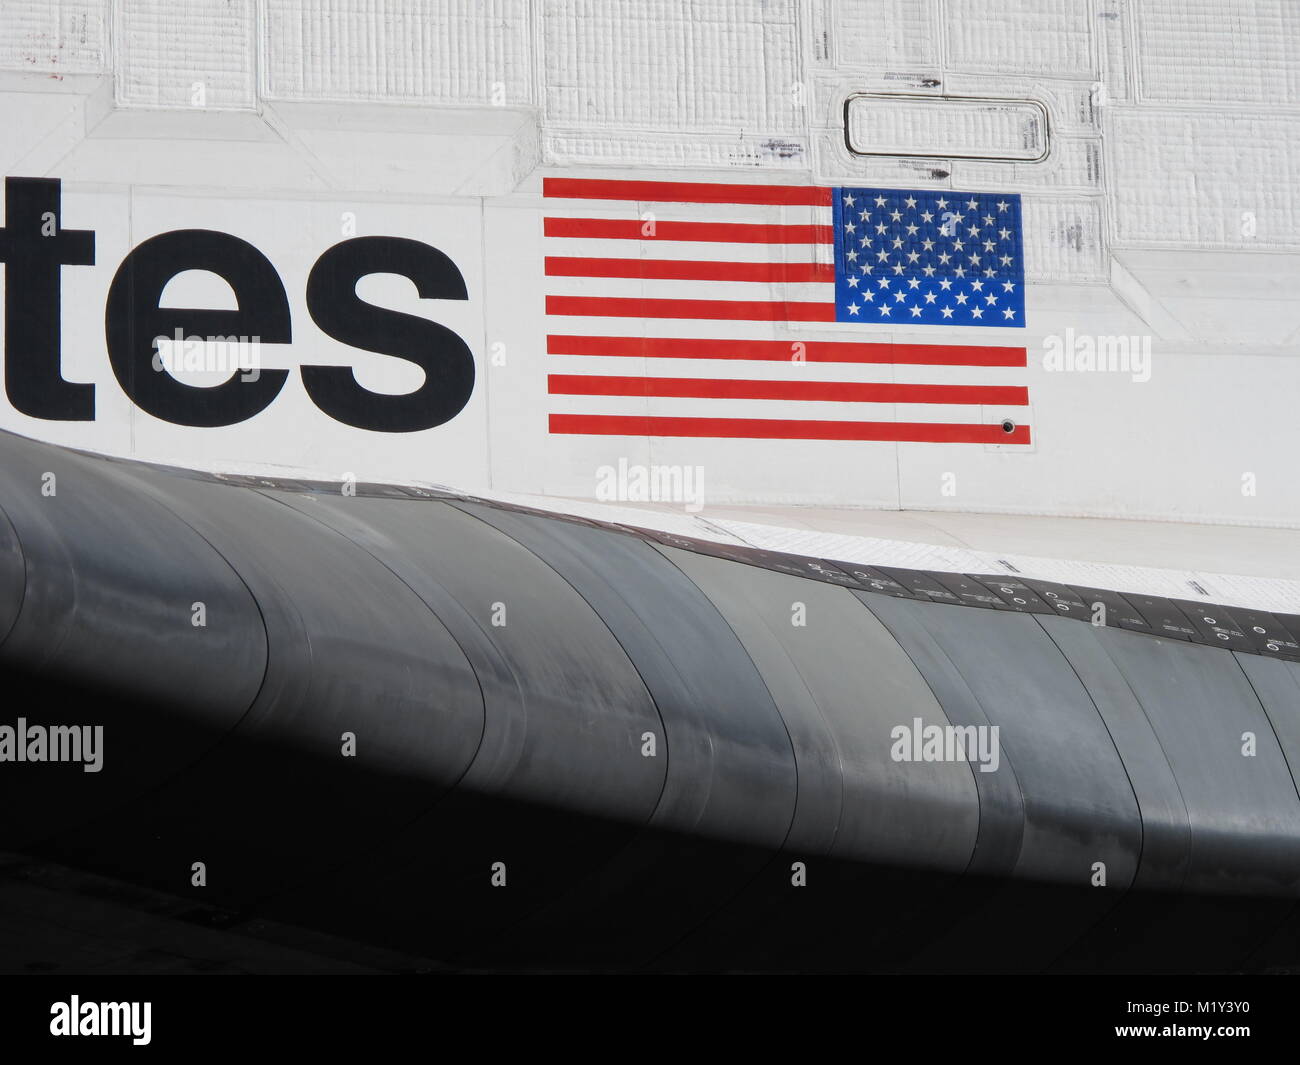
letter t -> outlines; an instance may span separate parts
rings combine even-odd
[[[61,226],[61,183],[58,179],[5,178],[5,226],[0,231],[0,262],[5,263],[5,390],[12,405],[24,415],[49,420],[92,420],[94,416],[94,384],[65,382],[61,370],[61,265],[94,265],[94,230],[63,230]]]

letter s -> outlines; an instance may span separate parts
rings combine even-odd
[[[300,370],[307,393],[322,411],[339,421],[358,428],[383,432],[414,432],[438,426],[454,418],[465,406],[474,390],[475,368],[472,354],[461,336],[437,322],[368,304],[356,296],[356,282],[373,273],[394,273],[413,281],[421,299],[468,299],[463,277],[453,261],[441,251],[419,241],[393,237],[361,237],[341,242],[326,250],[312,268],[307,285],[308,312],[320,329],[332,338],[353,347],[409,360],[424,370],[425,382],[418,390],[402,395],[383,395],[361,387],[350,367],[303,365]]]

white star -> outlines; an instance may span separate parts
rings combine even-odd
[[[860,271],[864,274],[871,274],[873,271],[873,266],[869,264],[865,264],[860,267]]]
[[[852,207],[855,203],[855,198],[851,194],[844,196],[844,205]]]
[[[971,287],[975,291],[982,291],[983,287],[983,281],[978,281],[973,282]]]
[[[933,241],[928,238],[922,242],[922,246],[924,250],[928,251],[932,249],[934,245]]]
[[[967,228],[969,233],[973,237],[977,237],[979,233],[979,227],[975,226],[972,226]]]
[[[988,267],[983,272],[985,277],[991,278],[995,276],[995,272],[992,267]]]
[[[927,304],[933,304],[937,298],[934,292],[928,292],[923,295]]]
[[[922,269],[927,277],[932,277],[935,272],[935,267],[931,265],[928,265]]]
[[[940,280],[940,286],[942,290],[946,291],[950,289],[952,284],[951,280],[945,278]]]
[[[1002,228],[999,231],[1000,240],[1001,239],[1005,240],[1010,238],[1011,234],[1009,230]]]
[[[859,243],[860,247],[870,247],[874,242],[870,236],[865,236],[859,239]]]
[[[1003,309],[1004,318],[1010,319],[1014,317],[1014,309],[1010,308]]]
[[[860,306],[856,304],[850,304],[847,309],[849,310],[850,314],[856,315],[859,314]]]
[[[882,235],[886,232],[887,227],[883,223],[879,223],[876,228],[876,233]]]
[[[892,242],[892,246],[896,249],[901,248],[903,244],[902,238],[894,238]]]
[[[851,275],[847,280],[848,285],[853,288],[857,288],[860,279]]]
[[[910,224],[906,227],[906,231],[910,237],[910,235],[914,235],[918,232],[918,227],[914,224]]]
[[[941,308],[941,312],[944,318],[951,318],[953,313],[952,308],[946,306]]]
[[[972,210],[976,210],[978,206],[977,201],[973,198],[967,202],[967,206]]]
[[[846,259],[851,262],[856,261],[858,254],[856,250],[849,250],[846,254]]]
[[[958,266],[954,271],[955,276],[959,278],[964,278],[965,274],[965,270],[964,267]]]
[[[1008,206],[1007,202],[999,201],[996,205],[1000,213],[1005,211]]]
[[[939,199],[937,202],[937,206],[941,211],[947,208],[948,202],[946,199]]]
[[[884,196],[878,195],[875,200],[875,206],[880,207],[886,206],[886,202]]]
[[[874,292],[868,289],[861,293],[864,299],[868,302],[874,302]]]
[[[985,302],[991,306],[996,305],[997,300],[997,296],[994,294],[990,294],[985,297]]]
[[[904,302],[906,297],[906,293],[900,290],[894,294],[896,302]]]
[[[914,263],[920,258],[919,253],[913,252],[908,253],[907,257],[909,262]]]
[[[845,232],[852,233],[856,231],[856,227],[853,222],[845,223]]]
[[[958,304],[963,305],[967,302],[967,294],[959,292],[955,297]]]
[[[883,262],[887,262],[889,253],[883,250],[877,253],[878,261]]]
[[[918,288],[920,284],[919,279],[913,278],[909,278],[908,281],[909,288],[914,290]]]
[[[987,240],[983,243],[983,247],[986,252],[992,252],[995,248],[995,244],[991,241]]]
[[[870,217],[870,213],[866,210],[862,210],[859,214],[860,220],[867,221]]]
[[[904,267],[900,264],[896,264],[891,267],[896,274],[902,274],[904,271]]]
[[[977,253],[973,253],[968,257],[968,261],[973,265],[979,265],[980,261],[980,257]]]
[[[932,212],[924,211],[921,216],[924,222],[928,223],[932,222],[933,218]]]
[[[891,314],[891,310],[890,306],[886,304],[878,308],[879,311],[882,316],[888,316]]]
[[[954,250],[960,251],[964,249],[964,242],[959,239],[954,242]]]
[[[921,307],[913,305],[909,309],[913,317],[921,317]]]
[[[984,224],[990,226],[994,223],[994,219],[992,215],[984,215],[983,220]]]
[[[1013,282],[1009,281],[1003,281],[1003,290],[1009,292],[1014,291],[1015,286]]]
[[[901,213],[895,209],[890,215],[892,221],[896,222],[901,219]]]
[[[908,196],[905,201],[905,205],[910,209],[916,207],[916,202],[915,198]]]
[[[942,264],[946,265],[951,257],[946,251],[938,256],[938,261]]]
[[[1004,256],[1000,257],[1001,266],[1009,266],[1012,262],[1012,258],[1009,256]]]
[[[971,312],[974,318],[982,318],[983,314],[983,309],[978,306],[974,306]]]
[[[890,280],[887,278],[880,278],[878,282],[879,287],[883,289],[889,289]]]

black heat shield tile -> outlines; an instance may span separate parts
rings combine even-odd
[[[1174,604],[1200,633],[1207,644],[1218,645],[1245,652],[1254,652],[1255,646],[1227,608],[1214,605],[1174,599]]]
[[[1019,578],[996,575],[968,575],[971,579],[979,582],[1002,601],[1006,608],[1019,612],[1047,614],[1057,614],[1055,610]]]
[[[1072,586],[1074,590],[1088,606],[1088,620],[1092,621],[1095,611],[1094,604],[1101,603],[1105,608],[1104,620],[1106,626],[1148,633],[1154,632],[1154,627],[1128,600],[1124,595],[1113,591],[1086,587]]]

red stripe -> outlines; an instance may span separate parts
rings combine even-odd
[[[645,228],[650,223],[635,219],[606,219],[545,217],[544,234],[549,237],[624,239],[735,243],[798,244],[830,244],[834,242],[833,228],[829,225],[687,222],[655,221],[648,233]]]
[[[1009,434],[1000,425],[756,419],[550,414],[549,429],[552,434],[754,439],[882,441],[944,443],[1027,444],[1031,441],[1029,426],[1019,425]]]
[[[548,392],[555,395],[630,396],[678,398],[785,400],[829,402],[961,404],[1028,406],[1028,388],[1018,386],[928,385],[877,383],[658,378],[623,376],[549,374]]]
[[[593,277],[781,283],[833,283],[835,279],[834,265],[818,263],[783,263],[565,257],[545,257],[545,274],[551,276]]]
[[[601,199],[665,202],[777,205],[831,206],[831,188],[788,185],[754,185],[562,178],[543,178],[543,196],[555,198]]]
[[[830,302],[740,301],[557,296],[547,295],[546,313],[551,315],[634,318],[642,319],[659,318],[763,321],[808,321],[835,322],[835,304]]]
[[[761,340],[738,340],[548,335],[547,352],[554,355],[570,355],[651,358],[720,359],[791,362],[801,355],[804,361],[830,363],[1026,367],[1025,348],[981,346],[856,342]]]

